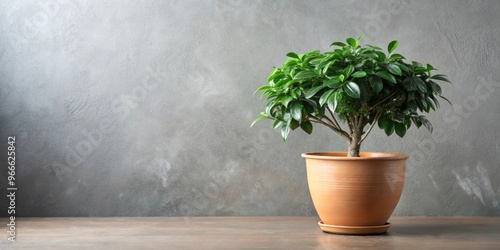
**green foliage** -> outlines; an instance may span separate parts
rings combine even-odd
[[[407,63],[405,57],[399,54],[393,54],[398,45],[397,41],[390,42],[387,47],[388,54],[377,46],[367,45],[363,47],[359,45],[360,39],[347,38],[346,43],[335,42],[330,46],[335,46],[334,50],[322,53],[317,50],[302,54],[291,52],[286,55],[287,59],[282,66],[273,70],[268,77],[268,84],[260,87],[256,92],[262,92],[261,98],[265,97],[267,104],[263,112],[252,124],[264,118],[274,120],[274,128],[281,127],[281,136],[285,141],[290,132],[300,127],[304,131],[310,134],[313,129],[313,122],[328,126],[350,142],[355,138],[360,145],[376,123],[388,136],[395,132],[400,138],[404,136],[413,123],[417,128],[423,126],[432,131],[432,124],[420,113],[427,113],[439,107],[438,97],[445,98],[441,96],[442,89],[438,81],[449,82],[445,75],[439,74],[433,75],[432,72],[436,70],[432,65],[415,62]],[[343,129],[338,120],[345,123],[350,129]],[[364,131],[365,125],[370,125],[368,130]]]

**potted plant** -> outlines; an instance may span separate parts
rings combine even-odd
[[[374,234],[386,232],[390,225],[387,221],[398,203],[403,188],[407,155],[395,153],[369,152],[360,152],[360,147],[375,126],[383,129],[388,136],[395,133],[402,138],[413,123],[418,129],[422,125],[432,132],[432,125],[421,113],[427,113],[439,107],[438,97],[448,100],[441,95],[442,91],[438,81],[449,82],[444,74],[432,74],[436,69],[431,65],[413,61],[409,64],[402,54],[393,53],[398,45],[397,41],[389,42],[386,53],[379,47],[370,45],[362,46],[358,45],[361,39],[347,38],[346,43],[340,42],[331,43],[336,48],[332,51],[322,53],[318,50],[302,54],[291,52],[286,55],[288,58],[280,68],[275,68],[269,75],[267,84],[258,88],[256,92],[262,92],[261,98],[265,97],[268,101],[264,111],[251,125],[263,118],[274,120],[273,128],[280,128],[282,137],[285,141],[291,131],[300,128],[308,134],[312,133],[314,123],[324,125],[347,141],[347,152],[322,152],[301,154],[306,160],[308,184],[314,205],[321,220],[319,224],[321,229],[326,232],[346,234]]]

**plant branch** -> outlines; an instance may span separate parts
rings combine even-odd
[[[345,139],[348,140],[350,140],[350,135],[345,131],[340,128],[338,128],[326,122],[319,118],[312,115],[308,115],[306,118],[313,122],[319,123],[324,125],[328,127],[336,132]]]
[[[331,125],[337,129],[341,130],[339,129],[341,129],[339,125],[338,127],[338,124],[334,123],[329,117],[325,115],[324,117],[330,124]]]
[[[389,99],[393,97],[396,93],[397,95],[397,92],[395,92],[390,95],[381,100],[377,103],[374,105],[370,107],[369,111],[371,111],[379,105],[385,102]]]
[[[366,125],[364,116],[363,115],[359,115],[358,119],[358,123],[356,125],[358,130],[359,129],[361,131],[365,125]]]
[[[372,129],[378,121],[382,115],[385,110],[389,110],[396,106],[400,104],[403,100],[400,100],[387,107],[382,109],[382,110],[378,112],[372,123],[367,131],[363,136],[358,144],[360,144],[366,139],[368,135],[371,131]]]
[[[383,112],[378,112],[375,117],[366,133],[363,135],[361,139],[358,143],[359,146],[367,137],[370,133],[373,128],[377,123]]]
[[[336,126],[337,126],[340,130],[341,128],[337,120],[334,115],[334,114],[331,109],[327,107],[328,112],[329,112],[332,117],[332,119]]]
[[[349,129],[351,135],[353,133],[352,124],[352,123],[349,117],[347,116],[346,115],[346,119]]]

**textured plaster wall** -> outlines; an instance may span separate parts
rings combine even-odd
[[[399,52],[414,60],[429,62],[449,76],[454,85],[444,85],[444,93],[455,105],[443,104],[439,111],[429,116],[436,130],[430,135],[425,129],[409,131],[404,141],[394,137],[388,138],[378,130],[364,143],[363,150],[404,152],[410,155],[404,192],[395,215],[500,215],[500,73],[499,69],[500,57],[500,1],[426,1],[404,0],[374,1],[245,1],[231,0],[209,1],[194,0],[170,1],[69,1],[65,0],[9,1],[0,2],[0,194],[0,214],[7,215],[6,182],[7,136],[17,136],[17,212],[19,216],[171,216],[194,215],[316,215],[308,193],[304,162],[299,153],[307,151],[346,150],[345,141],[318,126],[310,137],[301,132],[292,133],[287,144],[281,141],[278,131],[272,131],[270,122],[263,122],[250,129],[250,124],[266,104],[252,93],[259,86],[265,83],[268,73],[282,62],[288,51],[305,52],[316,49],[326,50],[332,41],[365,34],[363,42],[384,46],[394,38],[400,41]]]

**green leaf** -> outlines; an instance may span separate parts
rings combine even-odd
[[[302,99],[304,107],[305,107],[307,112],[310,113],[314,112],[316,110],[318,106],[316,102],[312,100],[308,99]]]
[[[287,141],[286,140],[289,134],[291,129],[288,125],[284,124],[283,123],[281,130],[281,134],[283,141]]]
[[[285,98],[284,96],[282,100],[281,98],[281,103],[286,107],[288,107],[288,104],[294,99],[290,96],[285,96]]]
[[[432,65],[428,64],[427,63],[427,68],[428,72],[429,72],[433,70],[435,70],[435,69]]]
[[[306,92],[304,97],[308,99],[312,97],[318,92],[324,88],[324,86],[317,86],[315,87],[310,89]]]
[[[411,119],[418,129],[419,128],[422,126],[422,122],[420,121],[418,116],[414,117],[411,118]]]
[[[380,72],[376,72],[376,75],[382,78],[383,78],[393,84],[396,84],[396,80],[394,76],[388,72],[386,71],[378,71]]]
[[[406,124],[400,123],[395,123],[395,126],[394,126],[396,134],[400,137],[404,137],[405,133],[406,133],[407,129],[405,125]]]
[[[363,48],[358,51],[359,54],[363,54],[369,52],[373,52],[374,50],[375,49],[371,48],[367,47],[369,48]]]
[[[320,63],[315,67],[320,68],[322,68],[326,66],[329,62],[334,61],[336,60],[332,60],[332,56],[326,55],[322,55],[317,58],[321,59]]]
[[[366,52],[368,53],[363,54],[363,58],[367,58],[376,59],[379,57],[378,54],[372,51],[370,52]]]
[[[338,100],[342,99],[341,98],[341,94],[337,92],[333,93],[335,94],[330,95],[330,96],[327,101],[327,105],[331,112],[335,112],[336,108],[338,104]],[[340,97],[340,98],[338,97],[339,95]]]
[[[299,60],[294,58],[292,58],[288,59],[283,65],[283,69],[284,68],[292,67],[299,64],[300,62]]]
[[[402,72],[400,68],[397,65],[393,64],[389,64],[388,63],[387,68],[389,71],[391,73],[395,75],[402,76]]]
[[[267,82],[269,83],[270,82],[276,78],[285,76],[285,74],[280,71],[274,70],[270,75],[268,78]]]
[[[268,118],[268,117],[263,114],[260,114],[262,115],[258,117],[251,123],[250,127],[252,127],[254,124],[263,119]]]
[[[369,69],[364,69],[365,73],[368,75],[374,75],[375,73],[373,70]]]
[[[329,88],[336,88],[340,87],[342,83],[340,81],[337,76],[333,78],[328,80],[324,82],[323,86],[327,86]]]
[[[254,95],[258,92],[264,90],[266,90],[272,87],[268,85],[264,85],[260,87],[253,93]]]
[[[416,103],[413,101],[410,102],[409,103],[408,101],[407,106],[410,110],[410,111],[414,112],[416,111],[418,107]]]
[[[325,74],[326,74],[331,64],[332,64],[336,61],[334,60],[331,61],[323,68],[322,73]]]
[[[305,54],[308,56],[316,56],[320,54],[320,50],[312,50],[314,51],[310,51]]]
[[[260,98],[261,98],[265,95],[267,95],[266,100],[268,100],[273,98],[277,96],[277,95],[275,91],[268,90],[264,92],[263,93]]]
[[[281,87],[285,84],[289,82],[290,80],[291,79],[287,77],[283,77],[285,78],[281,78],[278,82],[275,83],[274,87],[280,88]]]
[[[410,70],[405,64],[401,63],[397,66],[399,66],[401,70],[405,72],[410,73]]]
[[[360,98],[360,89],[358,85],[356,83],[352,82],[348,82],[345,86],[344,84],[344,90],[348,96],[358,99]]]
[[[382,80],[378,77],[375,76],[371,78],[370,84],[373,90],[376,94],[378,94],[382,91],[383,87],[383,85]]]
[[[380,129],[384,129],[385,127],[389,126],[392,121],[390,119],[387,115],[382,115],[379,119],[377,125],[378,123],[378,125]]]
[[[405,57],[400,54],[392,54],[389,58],[390,61],[396,61],[400,59],[406,59]]]
[[[384,129],[384,131],[388,137],[389,136],[392,135],[393,131],[394,133],[395,128],[394,123],[390,123],[392,124],[388,127]]]
[[[382,48],[378,47],[379,46],[367,45],[369,47],[376,50],[382,50]]]
[[[427,91],[427,87],[424,81],[420,78],[416,76],[412,78],[412,80],[417,88],[421,93],[426,93]]]
[[[383,129],[388,137],[389,136],[394,132],[394,122],[386,115],[384,115],[379,118],[378,123],[379,128]]]
[[[295,52],[290,52],[286,54],[286,56],[291,58],[300,59],[298,55],[299,54],[293,53]]]
[[[427,103],[430,108],[435,111],[436,107],[436,104],[435,104],[433,99],[429,97],[427,99]]]
[[[355,78],[359,78],[364,77],[366,76],[366,72],[362,71],[357,71],[355,72],[354,72],[351,76]]]
[[[418,104],[420,104],[423,110],[424,111],[428,113],[429,111],[429,106],[426,100],[424,99],[420,99],[419,101],[418,99]]]
[[[327,101],[330,96],[334,91],[336,90],[332,89],[328,91],[326,91],[321,97],[320,96],[319,103],[322,107]]]
[[[284,86],[285,89],[288,88],[293,85],[293,84],[299,82],[296,80],[290,80],[286,82]]]
[[[334,42],[329,46],[338,46],[343,47],[347,45],[341,42]]]
[[[425,127],[432,133],[433,129],[433,127],[429,120],[427,120],[424,116],[420,116],[420,120]]]
[[[293,78],[294,80],[298,80],[307,79],[317,76],[317,74],[315,72],[311,71],[301,71],[297,73]]]
[[[431,95],[431,98],[437,108],[440,108],[440,103],[437,98],[433,95]]]
[[[291,116],[289,112],[288,112],[284,114],[283,117],[283,118],[286,123],[286,124],[290,124],[291,120],[292,120]]]
[[[375,51],[376,55],[377,54],[379,58],[380,59],[376,61],[385,61],[387,56],[386,55],[384,52],[380,51]]]
[[[345,77],[345,76],[341,74],[341,75],[338,76],[339,79],[342,83],[344,81]]]
[[[302,109],[303,107],[301,103],[299,102],[294,102],[291,106],[290,110],[292,118],[298,121],[301,121],[302,119]]]
[[[352,38],[347,38],[346,41],[352,48],[356,49],[358,45],[358,41],[356,39]]]
[[[264,96],[269,95],[270,95],[272,91],[269,89],[261,93],[260,98],[261,100]]]
[[[447,76],[440,74],[436,74],[438,75],[434,75],[430,77],[432,79],[444,81],[451,83],[446,77]]]
[[[276,103],[273,99],[272,101],[268,102],[268,104],[267,104],[265,109],[265,113],[267,116],[271,116],[272,117],[271,111],[273,110],[276,105]]]
[[[292,119],[290,123],[290,128],[292,131],[299,127],[300,126],[299,122],[293,119]]]
[[[415,69],[414,73],[417,74],[422,74],[427,72],[427,68],[419,66],[418,65]]]
[[[391,41],[388,45],[388,52],[391,53],[396,49],[398,45],[398,41],[394,40],[395,41]]]
[[[309,121],[305,121],[301,123],[300,126],[304,132],[305,131],[307,134],[311,134],[313,130],[313,126],[311,122]]]
[[[289,93],[292,98],[296,100],[297,99],[298,99],[297,93],[294,91],[299,89],[295,89],[289,92]]]
[[[449,103],[451,105],[453,104],[446,98],[440,95],[438,96],[443,99]]]
[[[276,119],[273,125],[273,129],[275,129],[283,124],[283,121],[277,120]]]
[[[321,57],[320,57],[313,59],[308,62],[316,67],[321,63],[322,63],[322,62],[325,64],[322,66],[326,65],[327,62],[323,62],[323,61],[325,59]]]
[[[429,83],[431,87],[434,92],[439,94],[440,96],[442,92],[442,91],[441,87],[436,83],[432,81],[429,81]]]
[[[344,71],[345,75],[345,77],[349,77],[352,73],[354,70],[354,69],[353,65],[350,65],[346,67]]]
[[[411,124],[411,119],[405,119],[404,123],[406,127],[407,130],[410,128],[412,123]]]
[[[412,65],[415,67],[418,67],[423,65],[421,63],[416,61],[412,61]]]

